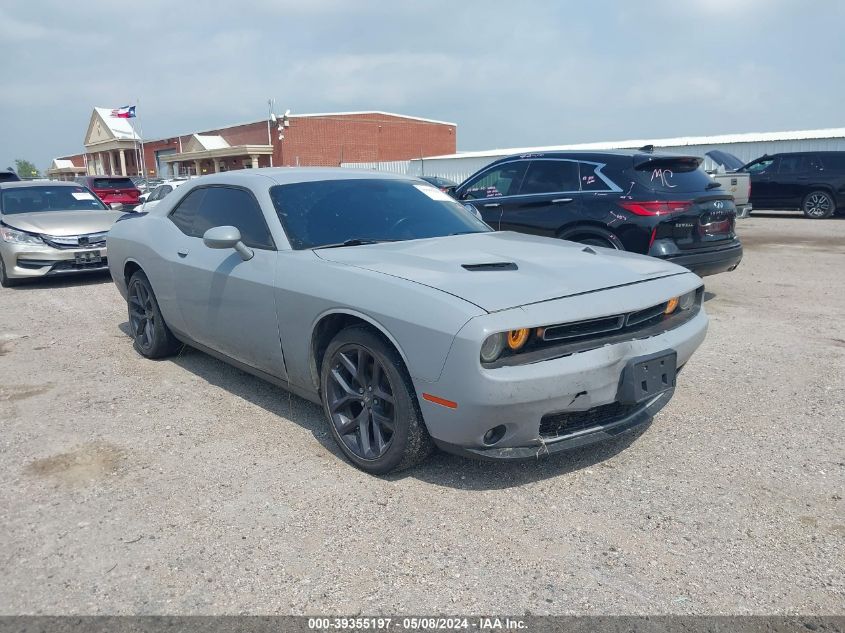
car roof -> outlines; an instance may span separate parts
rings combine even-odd
[[[494,161],[491,165],[518,159],[527,160],[539,158],[564,158],[572,160],[579,160],[599,162],[605,161],[609,158],[629,158],[633,159],[640,158],[649,160],[656,159],[701,158],[690,154],[678,154],[667,152],[656,152],[639,149],[633,150],[619,149],[617,150],[586,151],[574,150],[566,150],[539,152],[511,155]]]
[[[264,180],[265,184],[279,184],[279,185],[328,180],[376,179],[385,180],[411,180],[416,177],[404,175],[388,173],[370,170],[347,168],[284,167],[272,168],[242,169],[210,174],[190,179],[191,185],[214,184],[256,184],[259,179]],[[272,182],[266,183],[267,179]]]
[[[62,187],[71,187],[80,188],[79,184],[75,182],[65,181],[37,180],[30,180],[28,181],[13,181],[0,183],[0,188],[5,189],[10,189],[37,186],[46,186],[53,187],[57,186]]]

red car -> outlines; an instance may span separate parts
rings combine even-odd
[[[139,204],[140,191],[128,177],[101,176],[85,176],[74,179],[80,184],[89,188],[107,205],[119,203],[128,209],[133,208]]]

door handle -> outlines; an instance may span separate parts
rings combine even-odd
[[[182,258],[186,257],[188,255],[188,251],[186,250],[179,250],[178,252],[177,250],[177,255]]]
[[[810,178],[806,176],[799,176],[798,175],[797,180],[807,180]]]
[[[501,203],[486,203],[482,206],[485,208],[494,208],[502,206],[499,204]]]
[[[573,202],[574,198],[557,198],[550,201],[554,204],[563,204]]]

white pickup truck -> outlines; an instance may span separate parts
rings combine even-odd
[[[713,179],[720,183],[724,190],[733,195],[737,212],[737,218],[745,218],[751,214],[752,206],[750,199],[751,185],[750,174],[735,171],[745,165],[741,160],[729,153],[719,150],[713,150],[706,153],[702,167]]]

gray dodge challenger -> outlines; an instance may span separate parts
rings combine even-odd
[[[229,172],[194,179],[176,190],[149,213],[127,213],[112,227],[107,239],[110,273],[128,304],[128,321],[136,350],[147,358],[161,358],[188,344],[321,405],[340,450],[358,467],[375,475],[400,470],[423,460],[436,447],[462,455],[498,459],[537,457],[619,435],[648,421],[672,398],[678,373],[704,338],[707,327],[701,278],[685,269],[658,259],[553,239],[493,230],[452,198],[420,179],[357,170],[276,168]]]

